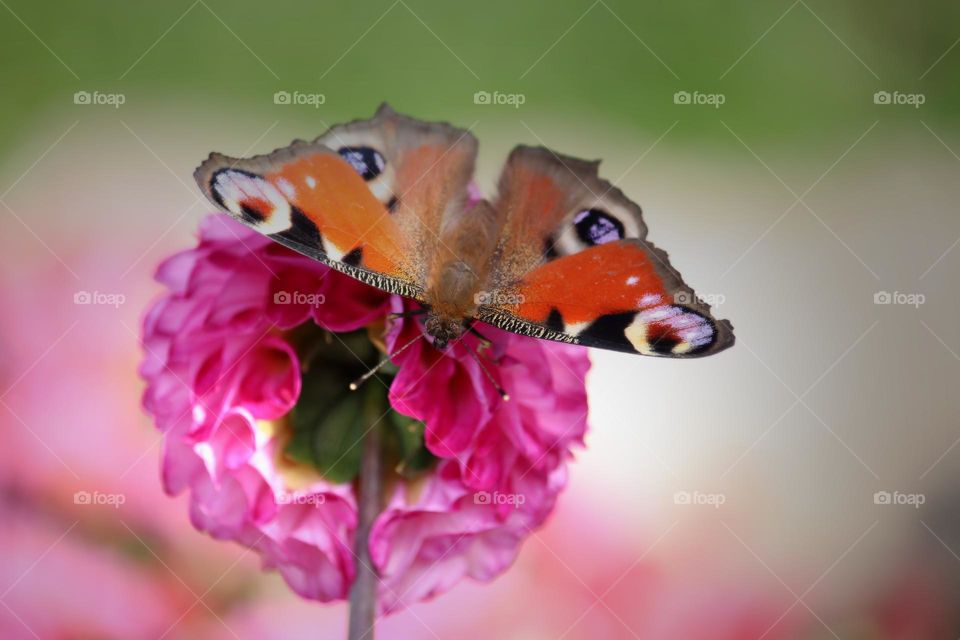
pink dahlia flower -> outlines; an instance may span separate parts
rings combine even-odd
[[[302,597],[326,601],[346,598],[356,572],[352,538],[357,525],[356,478],[360,444],[366,428],[381,428],[387,434],[385,500],[370,533],[370,553],[379,576],[379,606],[384,613],[440,593],[465,576],[488,581],[511,565],[524,539],[547,518],[566,479],[566,463],[585,432],[587,405],[583,379],[590,364],[581,349],[519,337],[484,326],[482,331],[492,344],[480,356],[512,398],[503,402],[469,351],[481,343],[471,334],[441,353],[422,339],[394,358],[392,368],[351,395],[346,384],[380,357],[378,347],[392,352],[423,330],[419,318],[387,319],[387,313],[416,308],[415,304],[367,286],[270,241],[220,214],[203,220],[198,246],[167,259],[156,276],[169,290],[149,311],[144,323],[144,405],[164,434],[162,473],[165,489],[172,494],[189,491],[192,524],[216,538],[234,540],[256,550]]]

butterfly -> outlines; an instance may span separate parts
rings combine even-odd
[[[372,118],[335,126],[312,142],[299,140],[270,154],[238,159],[214,153],[195,170],[195,180],[210,201],[246,225],[288,247],[379,289],[418,301],[424,314],[424,332],[441,351],[479,321],[524,336],[643,355],[680,358],[706,356],[730,347],[735,342],[730,322],[717,320],[669,262],[667,254],[649,243],[640,207],[598,175],[598,163],[561,155],[542,147],[518,146],[508,156],[494,200],[470,198],[478,142],[471,133],[445,123],[425,122],[399,114],[384,103]]]

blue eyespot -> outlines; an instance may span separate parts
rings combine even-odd
[[[616,241],[625,238],[625,229],[621,221],[601,209],[592,209],[579,212],[573,219],[576,232],[581,241],[592,246]]]
[[[382,173],[386,164],[385,160],[379,152],[370,147],[341,147],[338,151],[339,155],[350,164],[363,179],[367,181],[374,179]]]

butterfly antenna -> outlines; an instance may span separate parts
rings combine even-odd
[[[357,390],[359,386],[371,377],[384,366],[391,361],[392,358],[398,355],[414,344],[418,340],[425,334],[420,333],[414,338],[400,348],[392,353],[387,355],[378,363],[356,380],[350,383],[349,387],[351,391]]]
[[[509,401],[511,396],[499,385],[491,373],[484,364],[476,351],[468,347],[467,349],[482,371],[504,401]]]

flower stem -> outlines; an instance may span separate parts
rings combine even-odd
[[[369,545],[370,529],[380,510],[382,487],[381,450],[381,430],[375,425],[365,436],[360,473],[358,505],[358,524],[355,535],[354,552],[357,564],[356,576],[349,594],[349,621],[348,640],[373,640],[377,602],[377,590],[379,579],[370,556]],[[374,403],[367,402],[368,407]]]

